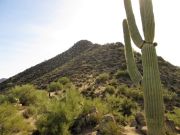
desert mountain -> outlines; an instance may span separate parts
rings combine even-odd
[[[124,134],[129,135],[146,134],[147,131],[144,116],[143,93],[143,89],[133,84],[128,74],[126,65],[123,44],[119,42],[115,43],[109,43],[104,45],[94,44],[92,42],[85,40],[81,40],[76,43],[68,50],[48,60],[26,70],[0,83],[0,89],[2,93],[0,93],[1,117],[0,121],[6,130],[1,130],[1,132],[13,134],[15,130],[17,133],[38,135],[43,134],[50,134],[54,135],[71,133],[72,135],[103,134],[101,135],[108,134],[119,135]],[[158,57],[159,66],[162,84],[163,86],[163,93],[165,105],[165,120],[168,133],[179,133],[179,125],[180,89],[180,68],[172,65],[161,57]],[[142,67],[141,54],[136,52],[134,54],[139,71],[143,74]],[[22,127],[22,125],[26,125],[26,127]],[[7,126],[10,123],[15,123]]]
[[[104,44],[106,45],[93,44],[92,42],[85,40],[81,40],[74,44],[71,48],[64,52],[48,60],[26,70],[8,79],[0,84],[0,90],[3,90],[7,88],[15,85],[19,85],[28,83],[32,83],[36,85],[40,88],[45,88],[47,84],[58,79],[59,77],[66,76],[70,78],[77,86],[83,86],[83,84],[87,84],[90,78],[95,78],[99,74],[106,72],[113,74],[118,70],[126,70],[126,65],[124,53],[124,46],[120,42],[114,43]],[[162,83],[166,87],[171,91],[175,92],[179,94],[180,92],[180,68],[177,67],[164,60],[162,57],[158,57],[159,66],[160,70]],[[141,58],[139,53],[135,53],[135,56],[138,67],[142,74]],[[130,79],[125,79],[121,78],[121,83],[125,83],[131,85],[132,85]]]

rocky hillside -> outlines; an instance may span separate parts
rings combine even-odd
[[[80,42],[78,42],[72,47],[68,50],[64,52],[63,53],[58,55],[53,58],[43,62],[20,73],[10,78],[0,86],[0,89],[4,89],[8,87],[8,86],[12,86],[16,84],[20,84],[29,83],[38,78],[44,75],[45,74],[50,72],[57,68],[62,66],[66,63],[67,63],[75,57],[79,56],[82,53],[86,50],[93,46],[93,44],[91,42],[84,40]]]
[[[16,75],[12,77],[0,84],[0,90],[3,90],[9,87],[16,85],[24,84],[28,83],[32,83],[36,85],[40,88],[45,88],[47,84],[53,81],[58,79],[59,77],[66,76],[70,78],[77,86],[82,86],[83,84],[87,84],[88,78],[92,78],[96,77],[99,73],[107,72],[112,74],[119,70],[125,70],[126,66],[124,52],[124,46],[120,43],[114,43],[102,45],[94,44],[91,42],[86,40],[82,40],[74,44],[75,45],[68,50],[61,54],[60,54],[53,58],[28,69],[23,72]],[[160,71],[161,75],[162,84],[171,91],[175,92],[180,95],[180,68],[174,66],[160,57],[158,57]],[[135,56],[139,69],[142,73],[141,59],[140,54],[136,53]],[[124,82],[122,77],[122,82],[127,84],[132,85],[131,81],[129,79]]]
[[[7,134],[11,134],[15,132],[18,134],[30,134],[35,135],[50,134],[55,135],[59,134],[86,135],[146,135],[147,129],[144,117],[143,94],[142,88],[134,86],[126,70],[126,65],[124,53],[124,47],[120,42],[102,45],[96,44],[86,40],[81,40],[64,53],[60,54],[53,58],[28,69],[8,79],[0,84],[0,89],[3,93],[0,93],[0,122],[3,128],[0,128],[0,132]],[[167,128],[166,130],[168,134],[172,133],[176,134],[180,133],[180,68],[174,66],[166,61],[162,58],[158,57],[159,66],[163,88],[163,93],[165,104],[165,120]],[[139,69],[142,74],[142,65],[141,56],[139,53],[135,53],[135,58]]]

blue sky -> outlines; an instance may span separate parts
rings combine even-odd
[[[63,6],[63,2],[61,3],[57,0],[53,0],[53,4],[51,0],[43,0],[45,1],[39,0],[1,0],[0,3],[0,40],[0,77],[9,77],[43,60],[43,55],[50,53],[45,50],[45,52],[41,54],[41,50],[44,51],[43,46],[33,45],[38,39],[42,33],[41,29],[47,28],[49,24],[51,24],[53,20],[59,11],[59,5]],[[44,56],[44,59],[48,58],[54,55],[50,55],[49,57]]]
[[[6,78],[14,75],[26,69],[52,57],[66,50],[79,40],[86,39],[95,43],[99,43],[101,44],[111,42],[123,42],[122,27],[121,23],[125,16],[123,4],[123,0],[0,0],[0,78],[4,77]],[[175,65],[180,66],[180,46],[179,44],[180,18],[178,18],[180,11],[179,7],[180,3],[178,0],[173,2],[169,1],[154,1],[154,8],[156,24],[156,40],[159,44],[157,48],[157,53],[165,59]],[[133,1],[133,5],[139,27],[141,28],[141,24],[139,14],[138,2]]]

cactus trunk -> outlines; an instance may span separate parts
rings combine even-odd
[[[148,130],[148,135],[163,135],[165,131],[164,126],[164,111],[163,100],[161,84],[159,72],[158,68],[158,64],[156,54],[155,48],[153,44],[149,44],[145,43],[142,49],[142,54],[143,72],[143,82],[144,98],[144,102],[146,119]]]
[[[124,36],[125,42],[125,46],[126,61],[129,73],[133,82],[137,84],[141,80],[137,78],[141,78],[137,69],[132,52],[130,40],[129,35],[129,30],[132,39],[138,48],[140,48],[142,52],[143,75],[142,85],[144,92],[144,103],[146,119],[148,131],[148,135],[165,135],[164,116],[164,106],[162,90],[159,71],[158,66],[157,57],[155,47],[156,43],[153,43],[155,33],[155,24],[153,10],[152,0],[139,0],[141,17],[142,21],[143,29],[145,40],[142,40],[142,38],[137,27],[135,19],[132,8],[131,0],[124,0],[124,3],[126,12],[127,20],[129,21],[123,21]]]

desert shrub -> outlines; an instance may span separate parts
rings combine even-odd
[[[180,127],[180,108],[175,108],[172,112],[168,112],[167,115],[168,119],[172,120],[173,122],[174,120],[175,125],[179,127]]]
[[[107,73],[103,73],[99,75],[96,79],[96,83],[99,83],[97,84],[101,83],[105,83],[109,78],[109,74]]]
[[[106,103],[102,101],[99,99],[92,99],[94,100],[84,98],[80,93],[80,92],[72,87],[72,88],[66,90],[62,98],[58,99],[50,100],[50,104],[47,105],[48,108],[47,111],[40,114],[39,115],[36,125],[37,125],[37,129],[40,133],[41,134],[62,135],[66,135],[70,134],[70,131],[74,133],[73,128],[74,130],[73,125],[75,125],[77,132],[77,128],[79,128],[80,132],[83,128],[83,127],[96,125],[99,121],[101,117],[109,111]],[[93,108],[98,108],[98,112],[97,115],[87,115],[92,113]],[[87,116],[86,122],[82,117],[84,117]]]
[[[7,96],[3,95],[0,94],[0,104],[7,102],[8,102],[8,100]]]
[[[88,129],[93,128],[98,124],[100,119],[99,118],[98,112],[97,112],[95,107],[92,107],[89,112],[84,113],[86,112],[83,111],[74,121],[70,127],[70,130],[72,134],[79,134],[83,132],[84,129],[85,131],[88,127]]]
[[[115,87],[113,86],[107,85],[105,89],[105,93],[107,93],[111,95],[115,93]]]
[[[115,111],[120,112],[121,110],[121,105],[123,101],[123,99],[115,96],[113,95],[109,96],[107,96],[107,100],[106,98],[108,104],[108,108],[109,107],[111,111]]]
[[[23,117],[27,119],[33,116],[33,115],[37,115],[37,108],[33,106],[28,106],[30,107],[27,107],[23,113]]]
[[[112,112],[112,113],[116,121],[119,125],[126,126],[129,121],[126,121],[129,119],[126,119],[126,117],[122,115],[122,113],[115,111]]]
[[[66,77],[62,77],[60,78],[59,78],[58,82],[64,85],[68,84],[69,82],[70,84],[70,79]]]
[[[53,100],[51,101],[51,105],[49,105],[48,112],[41,115],[37,121],[36,126],[37,124],[37,128],[41,134],[49,135],[66,135],[70,134],[69,131],[70,124],[73,123],[74,119],[81,113],[82,109],[83,102],[83,98],[80,94],[76,89],[69,89],[71,90],[67,90],[64,96],[64,98],[59,101],[60,100]]]
[[[18,114],[18,111],[16,107],[10,104],[6,103],[5,104],[1,104],[0,111],[0,133],[3,135],[9,135],[16,134],[20,132],[26,134],[27,134],[28,130],[32,129],[31,128],[24,120],[22,116]]]
[[[108,96],[107,99],[108,104],[112,111],[116,111],[122,113],[123,116],[129,116],[133,114],[133,113],[137,108],[137,104],[131,100],[125,97],[126,98],[120,98],[113,95],[114,96]]]
[[[103,116],[109,112],[109,110],[107,104],[101,100],[97,98],[93,99],[84,99],[84,102],[83,106],[82,111],[72,124],[70,128],[72,134],[79,134],[83,132],[84,129],[85,131],[88,127],[88,129],[96,127],[97,123],[98,125],[100,121]]]
[[[31,115],[36,115],[48,112],[49,107],[51,103],[51,100],[53,99],[49,99],[46,91],[41,90],[37,90],[35,96],[36,94],[36,100],[32,105],[31,103],[28,107],[33,114]]]
[[[109,83],[109,85],[114,86],[116,89],[118,85],[118,84],[116,79],[112,79]]]
[[[77,89],[70,89],[69,91],[68,89],[65,95],[65,98],[61,101],[64,101],[64,106],[66,107],[65,111],[67,111],[66,113],[68,114],[68,118],[70,121],[76,117],[81,113],[83,106],[84,103],[84,99],[80,93]]]
[[[126,85],[120,85],[117,89],[117,91],[116,95],[120,96],[125,94],[127,87]]]
[[[70,89],[76,89],[75,85],[72,83],[68,83],[65,85],[63,85],[63,89],[66,91]]]
[[[94,107],[98,109],[98,114],[100,117],[100,118],[105,114],[107,114],[110,110],[107,103],[106,102],[101,100],[102,99],[96,98],[92,99],[86,99],[84,102],[83,108],[83,112],[86,113],[90,111],[92,107]]]
[[[127,86],[123,85],[121,87],[120,85],[117,89],[117,91],[116,95],[118,96],[122,96],[123,95],[129,98],[131,98],[137,101],[142,101],[143,99],[143,91],[136,88],[128,88]]]
[[[123,135],[122,131],[122,127],[120,127],[117,123],[113,122],[110,121],[110,122],[105,123],[104,126],[102,126],[99,130],[98,134],[103,135]]]
[[[128,74],[127,70],[118,70],[115,74],[115,76],[117,79],[122,77],[129,78],[129,74]]]
[[[23,105],[27,105],[34,104],[36,101],[37,100],[36,91],[35,87],[32,85],[26,84],[28,85],[16,86],[12,89],[11,90],[11,94],[15,96],[15,98],[18,98],[20,103]]]
[[[11,94],[11,90],[7,95],[7,99],[9,103],[17,103],[19,99],[12,93]]]
[[[48,91],[50,92],[54,92],[60,90],[62,90],[63,87],[62,84],[61,84],[58,82],[51,82],[48,87]]]
[[[64,110],[59,109],[59,111],[55,112],[50,112],[47,114],[42,115],[38,120],[36,124],[37,124],[37,127],[40,133],[46,135],[65,135],[63,134],[64,130],[64,126],[68,123],[68,121],[64,112],[62,111]]]
[[[137,101],[141,100],[142,102],[143,98],[143,91],[141,91],[137,89],[133,88],[129,88],[129,90],[128,88],[125,94],[126,96],[133,99]]]
[[[177,96],[178,95],[174,92],[170,91],[169,90],[164,88],[163,91],[163,95],[165,103],[166,102],[170,102],[175,101],[175,100]]]
[[[137,104],[131,100],[127,98],[124,98],[124,99],[121,106],[121,112],[122,112],[124,116],[128,116],[132,115],[134,110],[137,109]]]

